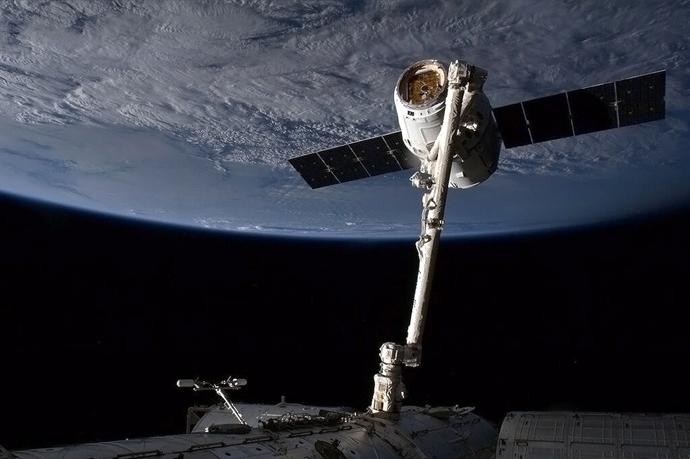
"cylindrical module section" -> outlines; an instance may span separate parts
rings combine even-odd
[[[489,100],[483,92],[477,91],[472,103],[468,108],[454,143],[455,148],[454,153],[455,157],[448,185],[452,188],[470,188],[488,179],[497,169],[502,141],[497,127],[492,115]]]
[[[394,101],[404,143],[411,152],[421,158],[425,158],[431,149],[441,129],[445,106],[445,100],[447,89],[447,72],[443,64],[435,60],[423,60],[415,63],[406,69],[398,80],[394,92]]]
[[[494,459],[497,433],[491,424],[468,409],[448,408],[409,407],[403,410],[396,421],[365,415],[346,415],[342,413],[329,416],[303,416],[296,412],[273,419],[263,428],[242,426],[238,431],[237,424],[217,424],[209,427],[208,432],[144,438],[18,451],[8,451],[0,447],[0,457],[10,459],[48,459],[87,458],[98,459],[131,458],[238,459],[302,459],[306,458],[317,459]]]

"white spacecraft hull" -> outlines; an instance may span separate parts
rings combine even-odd
[[[405,407],[397,421],[350,413],[326,411],[321,415],[304,415],[303,410],[298,408],[284,415],[262,421],[264,427],[251,427],[235,423],[223,423],[216,410],[215,421],[220,423],[210,425],[202,419],[191,433],[176,435],[9,452],[5,451],[5,459],[134,459],[154,457],[170,459],[269,459],[280,456],[290,459],[452,459],[463,457],[488,459],[495,456],[496,430],[488,421],[467,409]],[[226,410],[226,421],[233,421],[234,415]],[[252,409],[237,405],[239,410],[247,413]]]

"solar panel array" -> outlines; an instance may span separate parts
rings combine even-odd
[[[493,109],[494,117],[500,131],[505,149],[663,119],[665,115],[665,70],[644,75],[530,100]],[[312,188],[317,188],[407,169],[419,167],[420,161],[404,146],[401,131],[392,133],[289,159],[292,165]]]
[[[665,70],[653,73],[630,78],[495,108],[493,112],[506,148],[510,148],[562,138],[663,119],[665,115]]]
[[[404,147],[401,132],[392,133],[289,159],[291,164],[312,188],[318,188],[359,179],[412,168],[419,167],[419,160]]]

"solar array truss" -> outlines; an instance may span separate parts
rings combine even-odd
[[[326,186],[412,168],[419,167],[420,162],[403,144],[402,135],[400,131],[356,142],[290,159],[291,164],[312,188],[318,188]]]
[[[644,75],[530,100],[492,109],[505,147],[510,148],[664,119],[665,115],[665,70]],[[404,146],[401,131],[289,159],[291,164],[312,188],[317,188],[407,169],[420,167],[420,161]]]
[[[506,149],[510,148],[642,123],[663,119],[665,115],[665,71],[657,72],[517,103],[492,109]]]

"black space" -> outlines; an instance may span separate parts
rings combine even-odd
[[[0,445],[10,449],[183,432],[187,405],[213,400],[175,387],[175,379],[195,377],[216,381],[230,375],[249,379],[249,385],[234,397],[238,401],[277,403],[284,394],[289,401],[352,406],[363,410],[370,401],[381,342],[404,342],[417,268],[417,255],[412,243],[313,241],[224,235],[111,219],[4,197],[0,202],[0,398],[3,411]],[[526,237],[485,238],[467,242],[443,241],[424,342],[423,366],[404,371],[411,404],[475,405],[479,413],[499,422],[507,410],[571,409],[597,411],[689,412],[688,339],[690,251],[686,245],[690,212],[682,209],[610,226]]]

